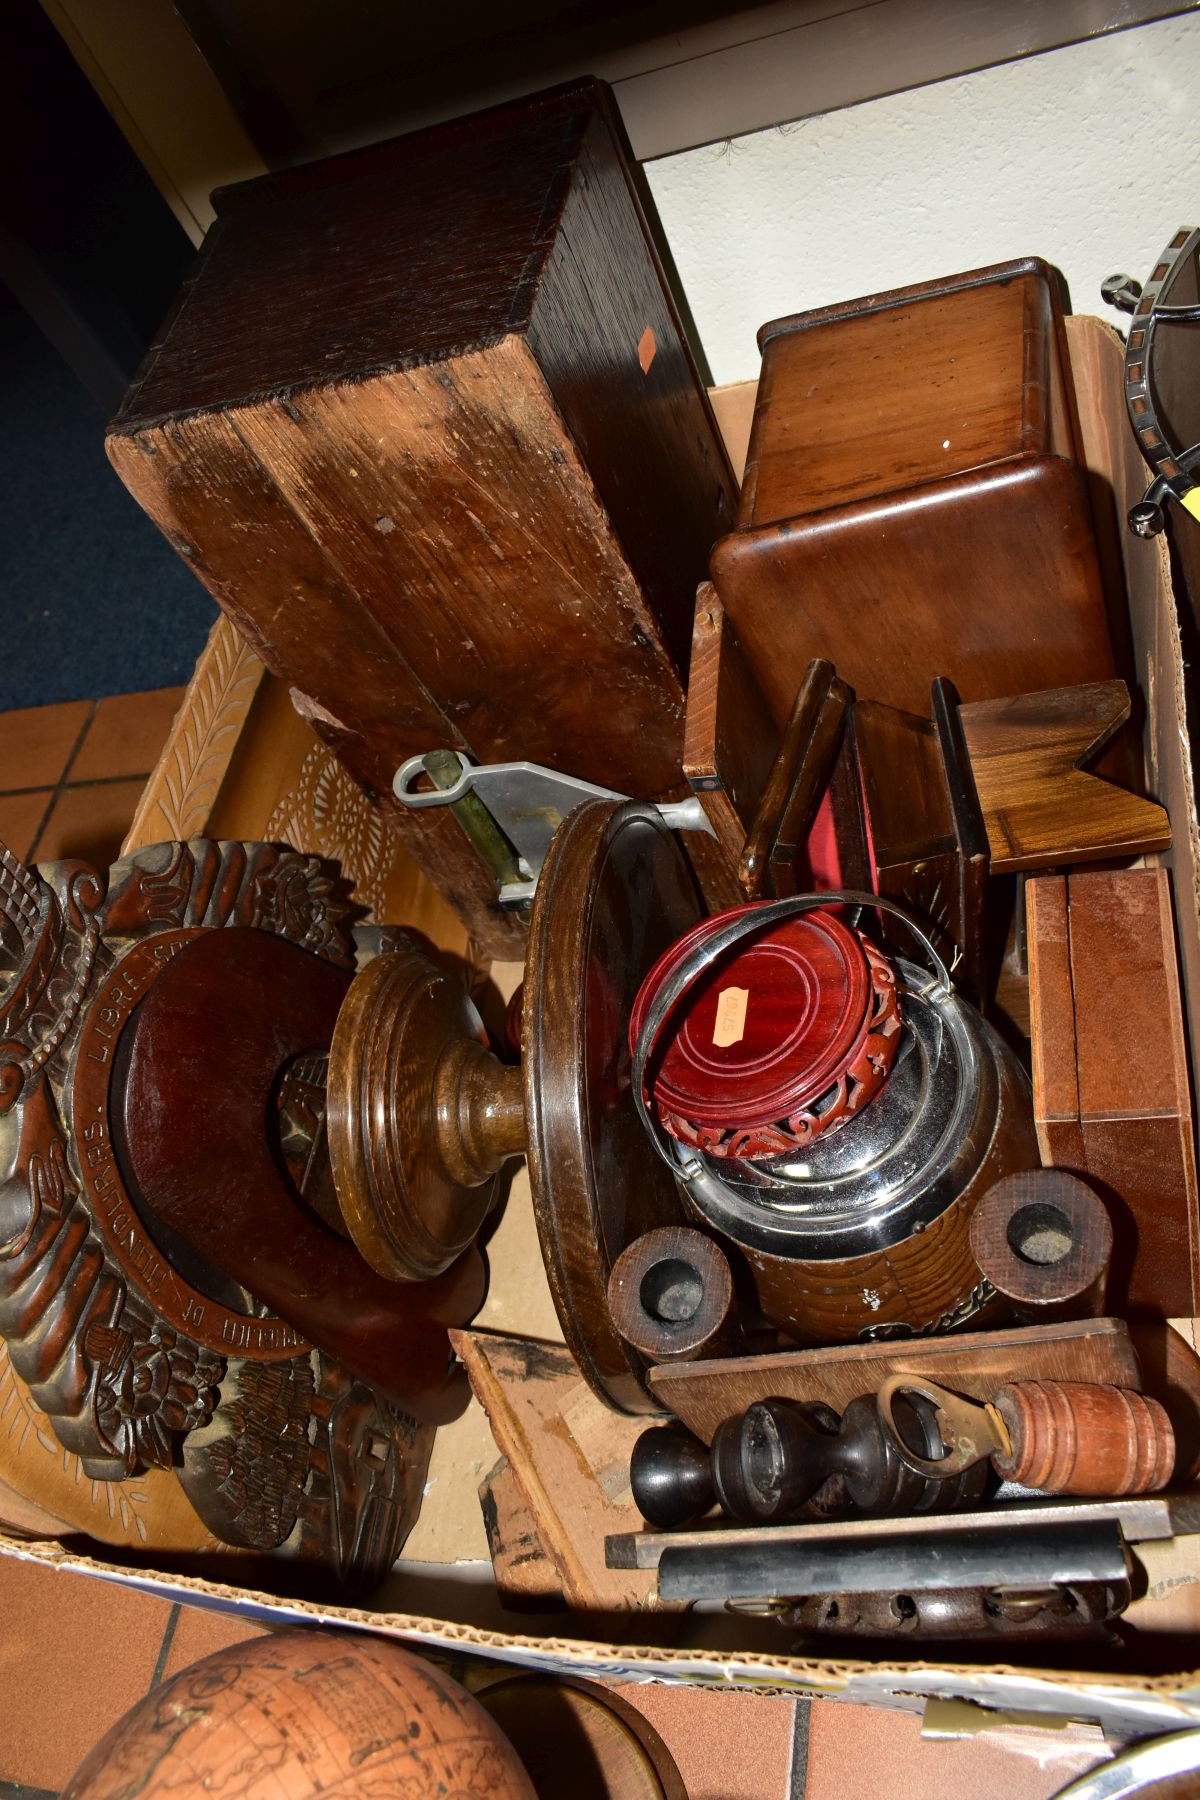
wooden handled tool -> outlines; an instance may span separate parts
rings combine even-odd
[[[1000,1477],[1047,1493],[1111,1497],[1146,1493],[1166,1486],[1175,1462],[1174,1434],[1166,1412],[1158,1402],[1135,1391],[1084,1383],[1020,1382],[998,1388],[989,1403],[981,1405],[921,1380],[897,1375],[883,1384],[876,1403],[884,1435],[901,1460],[913,1471],[937,1480],[940,1472],[950,1481],[989,1458]],[[932,1458],[916,1449],[907,1420],[895,1417],[896,1402],[912,1403],[916,1398],[932,1406],[941,1438],[941,1454]]]

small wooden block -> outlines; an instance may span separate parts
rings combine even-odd
[[[1098,753],[1130,715],[1130,698],[1123,681],[1107,681],[961,706],[959,715],[987,833],[994,872],[1029,870],[1139,854],[1167,848],[1171,842],[1170,822],[1164,808],[1083,771],[1081,765]]]
[[[988,1400],[996,1387],[1015,1380],[1051,1379],[1136,1388],[1141,1386],[1139,1365],[1124,1322],[1112,1318],[1008,1330],[717,1360],[696,1364],[665,1365],[652,1370],[648,1379],[655,1398],[707,1443],[720,1423],[756,1402],[773,1397],[803,1401],[822,1401],[840,1412],[855,1398],[876,1391],[888,1375],[910,1374],[942,1384],[973,1399]]]
[[[513,1610],[553,1609],[564,1604],[561,1584],[556,1564],[546,1551],[532,1510],[506,1458],[502,1456],[478,1489],[497,1588],[502,1605]]]
[[[588,1611],[657,1610],[653,1579],[639,1573],[609,1571],[604,1560],[605,1533],[640,1529],[642,1520],[629,1488],[629,1464],[633,1446],[647,1421],[614,1413],[593,1394],[565,1346],[465,1330],[451,1332],[451,1340],[468,1371],[472,1389],[486,1411],[495,1439],[527,1501],[541,1544],[558,1569],[564,1596],[572,1607]]]
[[[1043,1162],[1081,1174],[1095,1185],[1109,1208],[1114,1230],[1109,1304],[1129,1317],[1192,1317],[1200,1308],[1200,1228],[1190,1094],[1168,877],[1163,869],[1074,873],[1064,881],[1027,883],[1035,1120]]]

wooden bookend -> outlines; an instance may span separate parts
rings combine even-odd
[[[751,826],[770,777],[779,746],[779,731],[769,712],[757,680],[711,583],[703,582],[697,592],[684,731],[683,769],[693,793],[698,796],[731,870],[737,872]]]
[[[797,866],[827,790],[842,741],[847,711],[854,696],[830,663],[817,659],[807,665],[774,763],[749,830],[738,870],[743,890],[749,899],[790,896],[800,891]]]
[[[1107,1318],[1032,1327],[805,1351],[790,1351],[697,1363],[664,1365],[652,1370],[648,1379],[655,1398],[706,1443],[725,1419],[744,1412],[750,1404],[772,1398],[823,1403],[840,1412],[859,1396],[877,1391],[887,1376],[905,1374],[932,1381],[977,1400],[989,1400],[994,1389],[1006,1381],[1048,1379],[1137,1388],[1141,1386],[1139,1366],[1126,1325],[1120,1319]]]
[[[932,670],[943,670],[971,702],[1076,681],[1109,679],[1115,670],[1065,343],[1059,278],[1043,262],[1025,259],[772,322],[760,332],[762,370],[737,525],[712,551],[710,574],[777,720],[787,716],[802,666],[815,656],[830,660],[857,692],[915,714],[923,712]]]
[[[1170,847],[1172,827],[1164,808],[1083,770],[1130,716],[1130,697],[1124,681],[1108,681],[959,706],[958,716],[987,833],[992,869],[997,872],[1045,869],[1057,865],[1133,856]]]
[[[486,1412],[499,1450],[505,1457],[534,1518],[542,1546],[557,1567],[564,1596],[572,1607],[593,1612],[653,1609],[653,1580],[637,1572],[608,1570],[604,1561],[605,1533],[640,1529],[641,1518],[629,1488],[629,1463],[635,1441],[645,1426],[645,1419],[619,1415],[604,1405],[587,1385],[566,1346],[465,1330],[451,1332],[451,1341],[466,1366],[472,1389]]]
[[[961,986],[978,1002],[987,997],[990,961],[985,914],[989,869],[987,846],[962,748],[944,702],[943,683],[934,682],[931,718],[919,717],[873,701],[856,701],[842,767],[835,781],[835,820],[842,877],[848,887],[866,886],[910,909],[931,937]],[[912,935],[886,917],[881,924],[886,939],[901,953],[913,955]]]
[[[1200,1228],[1190,1094],[1168,875],[1157,870],[1075,872],[1066,877],[1039,877],[1026,883],[1034,1104],[1042,1162],[1080,1174],[1096,1187],[1107,1206],[1115,1233],[1107,1303],[1129,1318],[1193,1317],[1200,1308]]]
[[[741,895],[748,900],[792,894],[806,887],[850,887],[879,892],[914,910],[973,999],[986,996],[989,961],[984,912],[988,870],[987,844],[954,708],[946,701],[947,683],[934,682],[932,720],[867,701],[859,701],[829,663],[815,659],[800,668],[784,721],[775,720],[737,635],[711,586],[701,586],[698,596],[685,740],[685,771],[737,873]],[[883,935],[899,950],[912,953],[911,935],[884,918]]]
[[[626,142],[606,89],[590,79],[224,191],[195,272],[110,429],[108,452],[123,480],[390,822],[490,954],[518,953],[524,930],[497,906],[496,884],[446,810],[409,811],[391,797],[393,773],[410,754],[448,747],[487,761],[528,758],[644,800],[681,793],[682,704],[695,592],[713,540],[731,526],[737,488],[631,176]]]

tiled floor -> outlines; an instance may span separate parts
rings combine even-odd
[[[251,1636],[258,1628],[208,1611],[180,1607],[137,1591],[6,1558],[0,1564],[0,1689],[4,1696],[0,1719],[0,1778],[58,1792],[92,1746],[128,1708],[165,1677],[215,1649]]]
[[[114,859],[131,820],[146,777],[153,768],[183,694],[182,687],[89,701],[0,713],[0,839],[22,860],[48,861],[69,856],[106,866]]]
[[[982,1800],[1044,1800],[1105,1755],[1098,1732],[1005,1728],[946,1743],[923,1738],[920,1716],[825,1701],[810,1702],[741,1693],[632,1683],[621,1690],[657,1728],[677,1762],[691,1800],[929,1800],[958,1800],[970,1793]],[[56,1795],[92,1745],[146,1692],[203,1655],[256,1634],[263,1628],[216,1612],[177,1605],[141,1592],[3,1556],[0,1567],[0,1800],[26,1788]]]

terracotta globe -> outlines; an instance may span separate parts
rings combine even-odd
[[[335,1632],[289,1631],[236,1644],[190,1666],[132,1708],[91,1752],[65,1789],[61,1800],[180,1800],[184,1794],[235,1794],[247,1800],[427,1800],[535,1800],[534,1791],[511,1744],[467,1691],[427,1661],[383,1639]]]

